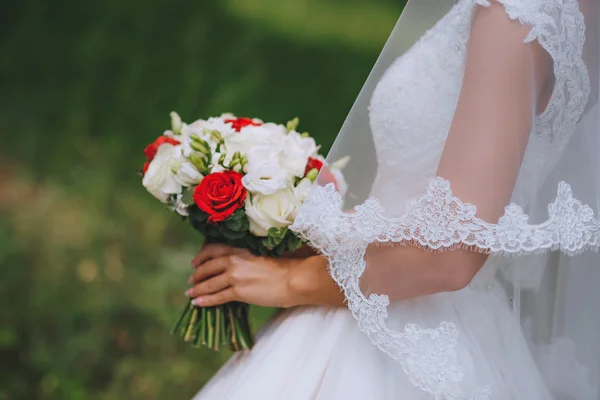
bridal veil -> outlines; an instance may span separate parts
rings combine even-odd
[[[437,326],[420,326],[407,321],[396,323],[388,318],[388,307],[396,298],[395,286],[405,278],[393,262],[369,262],[369,249],[376,245],[409,246],[444,254],[468,251],[488,257],[486,263],[470,285],[488,285],[490,273],[506,293],[507,305],[521,329],[513,334],[526,336],[528,349],[519,348],[518,340],[498,344],[508,356],[529,350],[555,399],[600,399],[600,257],[600,118],[598,101],[599,63],[598,0],[413,0],[409,1],[344,124],[328,156],[328,165],[344,160],[344,181],[332,179],[330,171],[322,170],[310,197],[299,213],[293,228],[329,258],[332,276],[342,288],[361,330],[383,351],[399,362],[413,384],[441,399],[488,399],[485,387],[475,394],[463,392],[460,385],[466,371],[454,344],[462,332],[450,321],[438,321]],[[456,105],[471,112],[471,120],[479,126],[479,137],[461,138],[460,125],[450,127],[441,155],[432,150],[431,157],[439,159],[438,173],[421,187],[399,186],[413,200],[394,202],[389,189],[399,167],[412,169],[410,173],[419,174],[419,166],[382,163],[381,156],[390,159],[385,144],[374,142],[372,131],[374,123],[384,127],[387,121],[370,121],[369,108],[373,94],[391,63],[426,39],[430,29],[455,8],[456,16],[465,20],[449,34],[448,46],[464,56],[461,61],[443,60],[444,68],[476,68],[468,65],[469,46],[489,46],[492,51],[502,52],[503,37],[474,37],[472,22],[480,7],[500,7],[516,25],[528,29],[520,45],[530,56],[525,77],[510,70],[513,59],[487,66],[485,59],[477,63],[490,80],[484,82],[480,101]],[[494,93],[486,93],[487,86],[509,81]],[[401,119],[410,119],[410,110],[399,110]],[[535,52],[535,45],[545,52],[540,58]],[[440,95],[448,88],[441,84]],[[412,107],[423,107],[417,101]]]

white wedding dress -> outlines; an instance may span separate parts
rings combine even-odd
[[[417,356],[405,367],[379,350],[359,328],[350,311],[346,308],[299,307],[280,311],[260,332],[255,348],[247,354],[237,353],[196,396],[194,400],[350,400],[354,399],[395,400],[446,400],[417,387],[419,375],[427,373]],[[424,195],[428,184],[434,177],[455,110],[462,83],[471,16],[469,8],[486,2],[462,0],[408,51],[394,62],[379,82],[371,100],[369,114],[379,165],[372,193],[384,206],[393,204],[394,211],[403,212],[397,205]],[[396,321],[418,325],[421,329],[438,328],[441,321],[453,321],[460,334],[455,349],[464,372],[459,391],[470,396],[457,399],[550,400],[552,396],[531,355],[516,318],[511,314],[510,301],[496,277],[499,258],[491,257],[468,287],[458,292],[442,293],[404,301],[390,306],[389,311]],[[443,362],[446,353],[432,351],[420,356]],[[513,20],[521,16],[506,0],[508,13]],[[414,335],[423,335],[422,331],[415,329]]]

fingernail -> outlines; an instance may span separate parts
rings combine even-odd
[[[202,300],[199,296],[198,298],[196,298],[192,300],[192,304],[196,306],[200,306],[202,304]]]
[[[185,294],[187,297],[191,297],[192,291],[192,289],[187,289],[189,290],[186,290]]]
[[[188,281],[190,284],[193,283],[193,276],[190,276],[188,280]]]

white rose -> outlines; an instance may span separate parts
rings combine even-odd
[[[287,171],[280,166],[279,161],[279,150],[274,146],[255,146],[248,152],[247,157],[248,162],[245,167],[246,174],[242,179],[242,183],[249,192],[264,195],[269,195],[287,187],[290,181]]]
[[[295,219],[302,205],[305,201],[313,187],[313,182],[307,178],[303,178],[296,186],[293,190],[296,201],[298,205],[297,209],[292,213],[292,220],[296,220]]]
[[[289,226],[293,221],[293,215],[298,206],[292,190],[287,188],[266,196],[258,194],[248,196],[245,203],[245,208],[250,224],[249,230],[255,235],[261,237],[267,237],[269,229],[273,227],[278,228]]]
[[[182,187],[171,170],[179,162],[180,152],[179,146],[174,146],[170,144],[162,144],[158,149],[155,157],[150,163],[142,181],[143,186],[155,197],[164,203],[168,204],[171,196],[172,195],[181,193]]]

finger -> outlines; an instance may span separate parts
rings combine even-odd
[[[191,261],[191,264],[195,267],[205,262],[210,259],[222,256],[228,253],[233,248],[224,244],[205,244]]]
[[[226,256],[208,260],[202,264],[195,268],[190,278],[189,283],[199,283],[207,278],[223,273],[227,269],[229,265],[230,258]]]
[[[222,274],[206,280],[189,289],[186,293],[189,297],[194,298],[217,293],[224,290],[230,286],[230,281],[227,275]]]
[[[233,289],[230,287],[226,289],[217,293],[195,298],[192,302],[195,305],[203,307],[209,307],[223,304],[238,300]]]

